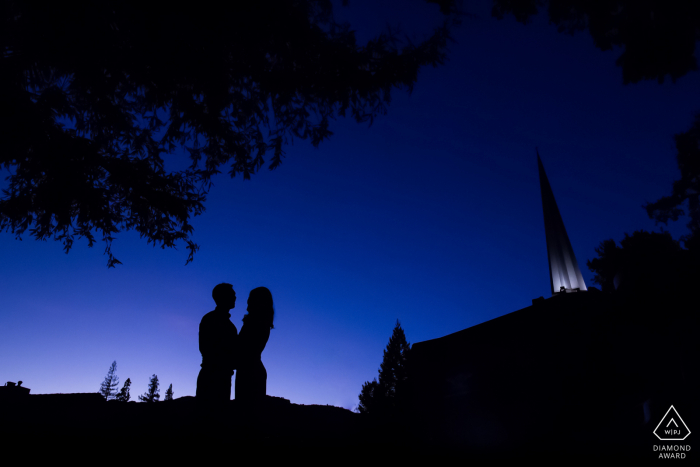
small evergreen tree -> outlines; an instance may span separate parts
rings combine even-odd
[[[157,376],[154,374],[150,379],[149,386],[147,392],[139,396],[140,401],[145,402],[156,402],[160,399],[159,388],[159,384]]]
[[[169,387],[166,391],[164,401],[169,401],[173,400],[173,396],[174,394],[172,389],[172,385],[171,383]]]
[[[360,403],[357,410],[361,413],[375,413],[392,414],[401,409],[406,395],[406,388],[408,376],[407,371],[407,364],[410,351],[410,345],[406,340],[405,334],[398,320],[385,350],[379,372],[379,379],[364,383],[359,397]]]
[[[127,378],[122,388],[118,394],[117,394],[115,399],[118,401],[123,402],[128,402],[130,399],[130,387],[131,383],[130,378]]]
[[[359,395],[359,402],[358,411],[361,413],[374,413],[378,410],[376,408],[379,395],[378,383],[376,378],[371,382],[368,381],[363,384],[361,392]]]
[[[99,393],[107,400],[111,400],[115,398],[117,391],[119,380],[116,374],[117,365],[115,360],[110,367],[107,375],[102,383],[100,387]]]

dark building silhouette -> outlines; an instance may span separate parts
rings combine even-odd
[[[18,383],[10,382],[8,381],[4,386],[0,386],[0,399],[15,398],[21,398],[29,395],[31,389],[22,386],[22,381],[18,381]]]
[[[698,384],[697,338],[698,326],[697,313],[680,313],[667,320],[648,320],[649,313],[638,311],[640,301],[617,293],[605,293],[585,285],[538,154],[552,297],[534,299],[530,306],[444,337],[416,343],[412,346],[411,383],[411,408],[416,421],[414,434],[418,439],[479,449],[515,450],[520,453],[524,449],[590,453],[594,450],[621,451],[637,445],[637,453],[649,449],[654,440],[652,431],[671,403],[691,419],[698,419],[696,399]],[[651,310],[658,316],[667,314],[665,309]]]

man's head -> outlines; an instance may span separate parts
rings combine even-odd
[[[231,284],[227,283],[220,283],[214,287],[212,292],[212,296],[216,304],[217,308],[221,308],[229,310],[235,307],[236,295]]]

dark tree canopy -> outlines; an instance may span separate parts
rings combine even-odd
[[[374,378],[372,382],[368,381],[363,384],[359,396],[359,404],[356,410],[360,413],[376,413],[379,409],[377,408],[382,406],[380,400],[381,396],[378,381]]]
[[[573,33],[577,31],[588,30],[599,50],[608,50],[616,46],[624,48],[616,64],[622,68],[623,83],[638,82],[642,80],[653,79],[663,82],[668,74],[674,81],[691,71],[697,70],[696,45],[700,37],[700,2],[683,0],[596,0],[493,0],[492,15],[500,19],[509,14],[525,24],[545,6],[550,22],[557,25],[560,32]],[[644,206],[650,218],[665,224],[670,220],[676,220],[686,213],[682,207],[687,201],[690,220],[688,227],[691,233],[681,238],[687,248],[698,249],[700,224],[700,113],[689,130],[675,135],[678,166],[681,172],[681,178],[674,182],[672,194]]]
[[[696,42],[700,39],[700,2],[684,0],[534,0],[493,0],[492,14],[499,19],[510,13],[519,21],[525,23],[542,8],[546,8],[550,22],[558,26],[559,31],[571,33],[587,29],[599,50],[610,50],[616,45],[624,48],[616,63],[622,68],[623,81],[627,83],[656,78],[661,83],[669,74],[673,81],[689,72],[698,69],[695,53]]]
[[[673,239],[669,233],[647,232],[643,231],[635,231],[631,236],[625,233],[625,238],[620,241],[619,247],[613,239],[603,241],[595,250],[599,257],[587,262],[587,266],[594,274],[594,282],[601,286],[603,291],[613,291],[620,285],[639,287],[648,291],[652,288],[672,289],[677,283],[682,263],[685,255],[678,241]]]
[[[254,2],[201,1],[183,9],[170,2],[80,1],[37,4],[8,0],[0,7],[2,62],[0,69],[0,108],[5,116],[0,131],[3,143],[0,164],[10,171],[9,186],[0,200],[0,230],[13,232],[19,238],[27,229],[35,239],[60,239],[68,253],[76,236],[86,238],[92,247],[97,232],[106,243],[109,267],[121,263],[110,253],[114,233],[134,229],[149,242],[164,248],[185,241],[191,261],[198,247],[191,239],[190,218],[202,213],[212,176],[224,170],[248,179],[267,162],[272,170],[282,162],[283,146],[293,138],[309,139],[315,147],[332,134],[329,125],[336,116],[349,114],[360,123],[386,112],[392,88],[412,90],[420,67],[443,63],[450,29],[459,17],[454,0],[426,0],[438,5],[446,20],[425,42],[398,47],[390,32],[359,46],[349,25],[335,22],[329,0],[262,0]],[[192,158],[187,170],[168,171],[163,156],[183,146]]]
[[[668,232],[654,232],[636,231],[631,235],[625,234],[625,238],[619,242],[619,246],[612,240],[603,241],[596,250],[598,257],[587,262],[589,269],[595,273],[594,282],[602,286],[603,292],[610,292],[615,299],[620,312],[615,319],[620,319],[645,325],[654,328],[682,317],[696,319],[697,315],[696,294],[697,284],[700,279],[700,271],[697,266],[700,262],[696,251],[681,248],[680,242],[672,238]]]
[[[674,135],[677,151],[677,161],[681,174],[681,178],[673,183],[672,195],[663,197],[655,202],[644,205],[650,218],[655,219],[657,223],[667,224],[669,220],[677,221],[680,216],[685,214],[685,210],[680,207],[687,202],[689,219],[687,226],[691,233],[680,238],[685,242],[686,248],[700,251],[700,113],[695,118],[693,125],[688,131]]]

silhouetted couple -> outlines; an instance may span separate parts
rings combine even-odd
[[[201,369],[197,381],[196,396],[198,400],[212,403],[225,402],[231,400],[231,379],[236,369],[235,396],[237,400],[254,400],[262,398],[266,395],[266,386],[267,372],[261,360],[261,354],[265,347],[273,327],[274,311],[271,292],[266,287],[260,287],[251,291],[248,300],[247,313],[243,318],[243,325],[239,334],[236,327],[230,320],[230,310],[235,307],[236,295],[231,284],[223,283],[214,287],[212,295],[217,307],[202,318],[199,330],[199,346],[202,357]]]

